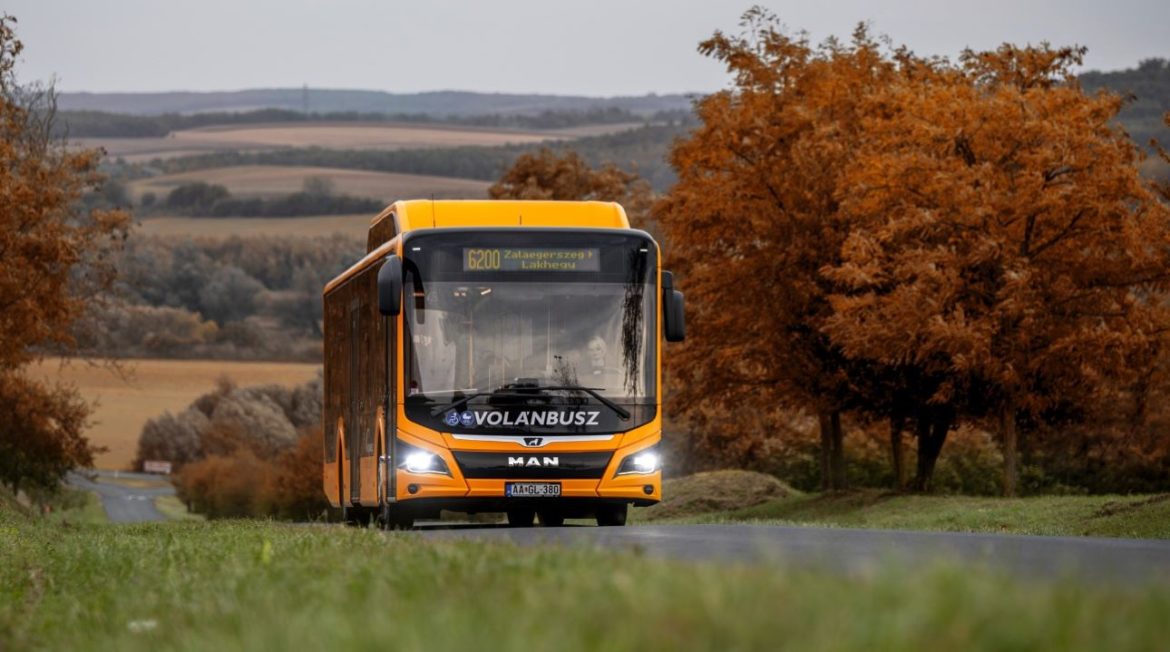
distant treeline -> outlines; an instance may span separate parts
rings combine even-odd
[[[321,360],[322,311],[321,292],[324,284],[364,255],[364,242],[350,237],[233,237],[225,239],[181,239],[133,234],[115,261],[119,276],[113,295],[95,305],[89,320],[78,324],[74,334],[83,353],[116,357],[142,357],[317,361]]]
[[[648,116],[617,107],[596,107],[584,110],[548,110],[532,115],[498,114],[466,116],[439,116],[421,113],[397,114],[354,112],[307,113],[283,109],[266,109],[243,112],[215,112],[191,114],[132,115],[97,111],[60,111],[57,115],[57,134],[72,137],[120,137],[124,138],[163,137],[174,131],[211,126],[261,123],[326,121],[341,122],[403,122],[518,129],[556,129],[583,126],[628,123],[666,123],[688,119],[690,111],[681,110],[660,111]]]
[[[1119,119],[1135,142],[1144,147],[1155,137],[1163,146],[1170,145],[1170,132],[1163,123],[1163,116],[1170,108],[1170,60],[1155,58],[1142,61],[1137,68],[1111,72],[1088,72],[1078,75],[1082,86],[1088,93],[1103,89],[1119,93],[1132,99],[1119,115]]]
[[[546,147],[556,150],[573,149],[594,167],[609,162],[623,169],[635,171],[649,182],[657,190],[664,190],[674,182],[675,176],[665,159],[670,144],[689,129],[690,122],[680,121],[672,124],[649,125],[617,133],[576,139],[570,142],[547,142],[542,144],[393,150],[341,150],[317,148],[292,148],[260,152],[219,152],[151,161],[150,166],[168,174],[204,169],[243,165],[311,166],[439,176],[496,181],[520,154]]]
[[[165,208],[167,213],[211,217],[298,217],[316,215],[340,215],[360,213],[378,213],[387,203],[379,199],[333,194],[323,180],[309,180],[318,182],[319,188],[309,182],[303,191],[275,198],[235,198],[225,186],[198,182],[180,185],[172,190],[160,206],[152,195],[144,195],[142,205],[145,209]]]

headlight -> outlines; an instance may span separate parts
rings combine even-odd
[[[661,469],[661,458],[656,448],[650,448],[631,454],[624,458],[617,471],[617,475],[632,474],[651,474]]]
[[[399,452],[401,461],[399,468],[415,474],[429,474],[427,473],[450,475],[450,471],[443,459],[439,456],[405,444],[399,443]]]

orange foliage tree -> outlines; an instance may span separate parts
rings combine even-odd
[[[719,33],[701,44],[700,51],[725,63],[735,80],[734,88],[705,97],[695,107],[702,126],[672,149],[671,160],[680,180],[653,212],[668,244],[674,268],[690,295],[687,343],[667,361],[677,382],[674,405],[698,430],[725,422],[729,415],[776,414],[775,406],[806,409],[819,417],[822,440],[822,483],[825,488],[844,488],[845,478],[841,414],[856,404],[855,383],[862,378],[822,329],[832,310],[827,297],[835,288],[820,270],[837,263],[850,226],[840,213],[841,178],[863,139],[862,108],[871,92],[909,73],[881,54],[879,46],[860,28],[849,46],[831,43],[819,48],[779,32],[772,17],[757,8],[744,16],[748,33],[739,39]],[[763,436],[745,429],[742,437]]]
[[[1068,73],[1082,51],[1042,47],[966,54],[956,63],[883,47],[859,26],[848,45],[832,40],[814,48],[804,35],[788,36],[764,9],[747,12],[743,37],[716,34],[699,48],[727,65],[735,86],[698,102],[701,126],[670,154],[680,182],[654,210],[692,299],[689,342],[670,361],[679,382],[680,409],[699,424],[740,411],[766,413],[778,404],[804,408],[821,417],[824,487],[843,487],[841,412],[889,419],[894,466],[900,465],[901,432],[908,422],[918,439],[918,467],[913,487],[928,490],[936,461],[950,429],[963,419],[987,419],[1001,430],[1006,462],[1005,490],[1015,491],[1016,424],[1091,398],[1126,362],[1150,357],[1167,322],[1161,309],[1170,240],[1167,213],[1136,175],[1141,154],[1110,122],[1122,104],[1114,95],[1085,96]]]
[[[916,405],[941,407],[958,416],[988,416],[1000,435],[1005,458],[1004,493],[1015,494],[1018,479],[1017,422],[1036,419],[1064,403],[1092,401],[1109,379],[1124,381],[1129,369],[1149,367],[1163,331],[1170,325],[1163,304],[1170,277],[1170,213],[1137,174],[1142,152],[1112,122],[1122,105],[1121,97],[1105,94],[1086,96],[1069,71],[1081,61],[1082,50],[1004,46],[995,52],[965,53],[957,66],[939,67],[931,77],[906,80],[875,92],[862,125],[868,135],[845,174],[841,210],[853,228],[839,262],[826,273],[844,288],[832,297],[834,311],[824,330],[852,358],[872,364],[908,368],[933,381],[899,389]],[[933,464],[945,440],[946,430],[921,434],[916,489],[928,489]]]
[[[74,344],[70,327],[85,314],[96,294],[110,285],[114,272],[108,253],[123,240],[129,216],[119,211],[85,212],[76,205],[82,194],[102,181],[96,173],[100,152],[71,149],[50,135],[54,109],[53,90],[18,86],[13,67],[22,47],[14,32],[15,19],[5,15],[0,18],[0,255],[0,403],[0,410],[11,417],[0,422],[0,457],[12,463],[0,466],[6,483],[18,488],[25,481],[52,488],[68,468],[91,464],[93,450],[81,434],[88,411],[72,389],[41,385],[20,374],[21,368],[41,356],[47,347],[68,348]]]
[[[577,201],[582,200],[613,201],[623,205],[632,224],[645,229],[650,206],[654,200],[650,184],[634,173],[625,171],[612,164],[607,164],[595,170],[576,152],[569,150],[560,155],[547,147],[537,151],[521,155],[496,183],[489,188],[489,196],[494,199],[559,200]]]

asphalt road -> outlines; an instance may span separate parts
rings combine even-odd
[[[431,540],[466,539],[509,542],[523,546],[552,544],[610,549],[633,549],[652,556],[689,560],[708,559],[735,562],[770,563],[823,568],[854,574],[865,573],[879,564],[891,561],[917,566],[947,560],[973,568],[998,568],[1031,578],[1070,579],[1124,583],[1170,582],[1170,541],[1077,537],[1051,537],[747,525],[635,525],[622,528],[579,527],[543,528],[514,528],[459,525],[421,528],[418,534]]]
[[[176,492],[172,486],[153,488],[135,488],[107,482],[97,482],[90,480],[87,476],[111,478],[116,477],[126,479],[158,482],[161,478],[157,475],[102,471],[88,471],[83,474],[74,472],[69,474],[67,480],[71,486],[98,494],[108,517],[111,522],[125,523],[147,521],[161,521],[167,518],[154,507],[154,497],[172,495]]]
[[[520,546],[551,545],[637,551],[650,556],[680,559],[789,565],[799,567],[816,567],[858,575],[888,561],[916,566],[950,560],[971,568],[999,568],[1022,576],[1053,579],[1065,578],[1118,583],[1170,582],[1170,541],[1084,537],[1055,537],[750,525],[634,525],[623,527],[570,526],[555,528],[510,528],[491,524],[421,524],[415,534],[429,540],[469,539],[512,543]],[[110,521],[120,523],[166,520],[154,507],[154,497],[174,494],[174,487],[136,488],[103,482],[94,482],[79,473],[69,475],[69,484],[99,494]],[[120,478],[159,481],[159,476],[119,473]],[[90,472],[86,475],[113,477],[113,472]]]

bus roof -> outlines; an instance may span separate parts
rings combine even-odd
[[[543,227],[629,229],[630,225],[624,210],[619,204],[612,202],[584,201],[481,200],[398,200],[371,220],[370,230],[375,229],[383,220],[392,219],[395,228],[378,240],[377,246],[364,257],[327,284],[324,290],[326,294],[391,251],[390,244],[392,236],[420,229],[484,227]]]
[[[403,233],[418,229],[428,228],[506,227],[510,226],[600,228],[629,228],[629,222],[623,209],[618,203],[590,201],[473,200],[423,200],[398,201],[388,207],[371,221],[371,228],[384,219],[396,219],[396,232]]]

